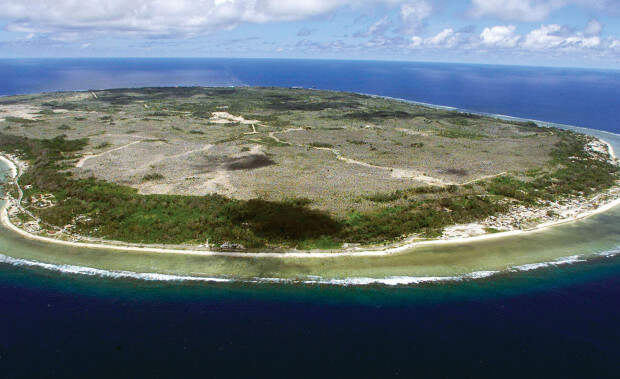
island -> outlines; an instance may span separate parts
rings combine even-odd
[[[180,252],[236,254],[353,254],[366,251],[389,252],[418,244],[491,237],[531,230],[584,217],[618,204],[620,197],[620,171],[611,146],[600,139],[566,130],[543,127],[534,122],[503,119],[369,95],[298,88],[208,87],[173,87],[47,93],[0,98],[0,153],[13,171],[4,187],[7,200],[2,216],[3,223],[28,237],[68,244]]]

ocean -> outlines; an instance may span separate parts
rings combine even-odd
[[[394,286],[375,285],[355,286],[312,284],[168,281],[76,274],[0,259],[0,269],[0,377],[175,377],[186,376],[229,377],[268,376],[391,377],[617,377],[617,357],[620,350],[620,257],[607,255],[581,263],[543,266],[537,269],[503,273],[482,279]],[[52,60],[0,60],[0,96],[48,91],[172,85],[233,86],[248,85],[302,87],[360,92],[448,106],[474,111],[535,119],[620,133],[620,71],[448,64],[359,61],[212,59],[60,59]]]

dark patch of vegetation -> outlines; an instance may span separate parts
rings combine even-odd
[[[345,222],[341,235],[344,240],[353,240],[359,242],[373,243],[401,238],[413,233],[421,233],[428,237],[438,235],[445,226],[455,224],[472,222],[507,210],[507,206],[500,202],[494,201],[487,197],[471,195],[444,197],[437,199],[410,202],[405,205],[400,205],[366,213],[352,213]]]
[[[337,249],[342,246],[342,242],[336,238],[328,236],[322,236],[315,239],[308,239],[301,242],[297,244],[296,248],[300,250],[306,250],[319,249],[324,250]]]
[[[199,135],[206,134],[203,131],[199,130],[190,130],[189,133],[192,134],[201,134]]]
[[[449,168],[445,170],[446,173],[452,175],[463,177],[468,175],[468,171],[466,169],[460,168]]]
[[[95,149],[102,149],[107,147],[111,145],[110,144],[109,142],[103,142],[101,143],[96,146],[95,145]]]
[[[161,180],[165,178],[162,174],[158,173],[152,173],[150,174],[144,175],[142,179],[144,182],[148,181]]]
[[[6,122],[16,123],[27,124],[32,124],[38,122],[38,120],[35,120],[18,117],[8,116],[4,118]]]
[[[488,138],[488,136],[478,133],[462,129],[443,129],[439,132],[439,136],[449,138],[477,139]]]
[[[337,102],[325,101],[311,102],[304,100],[293,100],[281,101],[276,100],[264,104],[267,109],[279,111],[321,111],[327,109],[357,108],[359,104],[355,102]]]
[[[392,202],[403,199],[405,200],[416,195],[436,194],[447,193],[453,193],[457,191],[459,187],[452,185],[448,186],[424,186],[414,187],[403,190],[399,190],[387,193],[377,193],[369,195],[365,197],[368,200],[379,203],[388,202]]]
[[[85,117],[74,117],[74,120],[77,121],[84,121],[88,119]]]
[[[347,140],[348,143],[358,145],[362,145],[367,144],[367,142],[362,140]]]
[[[411,142],[410,147],[415,148],[422,148],[424,145],[424,143],[420,142],[414,142],[416,143],[412,143]]]
[[[477,114],[465,112],[450,112],[442,114],[443,119],[444,118],[453,118],[462,121],[456,121],[458,122],[467,121],[468,119],[473,120],[478,120],[483,118],[485,117]]]
[[[312,142],[308,145],[310,146],[320,148],[332,148],[333,146],[333,145],[329,143],[317,142]]]
[[[379,203],[389,202],[393,202],[400,199],[404,196],[402,192],[403,191],[395,191],[393,192],[385,192],[377,193],[366,196],[364,197],[368,200]]]
[[[112,116],[106,115],[108,116],[103,116],[99,118],[99,120],[104,121],[111,121],[113,120]]]
[[[48,102],[41,104],[44,106],[54,109],[77,110],[86,110],[85,106],[78,103],[66,102],[61,103],[54,101],[50,101],[52,102]]]
[[[167,139],[163,138],[148,138],[150,139],[145,139],[141,140],[142,142],[151,143],[160,142],[167,143],[168,141]]]
[[[19,155],[26,159],[34,162],[36,164],[42,162],[53,165],[47,167],[53,167],[56,162],[63,159],[72,159],[73,153],[80,150],[88,144],[88,139],[67,140],[65,135],[60,135],[52,139],[46,139],[40,140],[7,134],[0,134],[0,150],[5,151]]]
[[[348,119],[352,119],[366,121],[375,121],[387,119],[411,119],[420,115],[398,110],[373,110],[371,111],[360,111],[347,113],[343,115],[335,116],[329,118],[339,119],[343,118]]]
[[[69,130],[72,128],[68,126],[69,125],[63,124],[61,125],[56,129],[63,130]]]
[[[7,98],[3,96],[4,97],[0,98],[0,104],[5,105],[9,105],[22,104],[28,102],[28,99],[20,98]]]
[[[491,227],[486,227],[484,228],[485,232],[490,233],[497,233],[501,232],[501,230]]]
[[[228,170],[249,170],[269,166],[275,164],[273,160],[267,156],[263,154],[254,154],[246,156],[232,159],[225,165]]]
[[[148,112],[147,116],[156,117],[168,117],[172,115],[171,113],[162,111],[157,111],[149,113]]]

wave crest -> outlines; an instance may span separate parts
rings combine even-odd
[[[596,258],[610,258],[620,254],[620,247],[589,255],[575,255],[556,259],[552,261],[535,263],[513,266],[501,271],[477,271],[457,276],[418,277],[414,276],[393,276],[381,278],[361,277],[354,277],[339,279],[332,279],[315,276],[309,276],[303,279],[265,278],[235,279],[236,278],[191,276],[155,273],[141,273],[129,271],[122,271],[108,270],[65,264],[54,264],[12,257],[0,254],[0,264],[5,264],[24,267],[32,267],[74,275],[94,276],[115,279],[128,279],[149,281],[196,282],[226,283],[231,282],[262,283],[283,283],[320,284],[346,286],[380,285],[393,286],[416,285],[429,283],[446,282],[455,282],[484,279],[498,274],[530,271],[549,267],[579,263]]]

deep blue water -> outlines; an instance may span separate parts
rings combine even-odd
[[[219,377],[369,377],[617,377],[620,309],[620,261],[604,259],[597,262],[539,270],[491,280],[397,288],[224,284],[158,283],[71,276],[31,269],[0,266],[0,336],[0,367],[6,377],[181,377],[187,375]]]
[[[375,377],[381,376],[420,377],[619,377],[617,359],[620,349],[620,258],[603,258],[593,262],[504,275],[485,280],[406,287],[351,287],[260,284],[213,284],[178,282],[146,282],[75,276],[37,269],[0,264],[0,377],[180,377],[188,375],[212,377],[314,376]],[[298,86],[372,93],[493,113],[499,113],[620,132],[617,112],[620,108],[620,72],[614,71],[407,63],[321,61],[224,60],[0,60],[0,95],[58,90],[165,85],[263,85]]]
[[[122,87],[193,85],[208,86],[248,85],[271,86],[297,86],[368,93],[456,107],[476,111],[501,114],[580,126],[616,132],[620,132],[620,122],[617,115],[620,105],[620,70],[598,70],[451,64],[359,61],[215,59],[77,59],[49,60],[0,60],[0,95],[49,91],[99,89]]]

